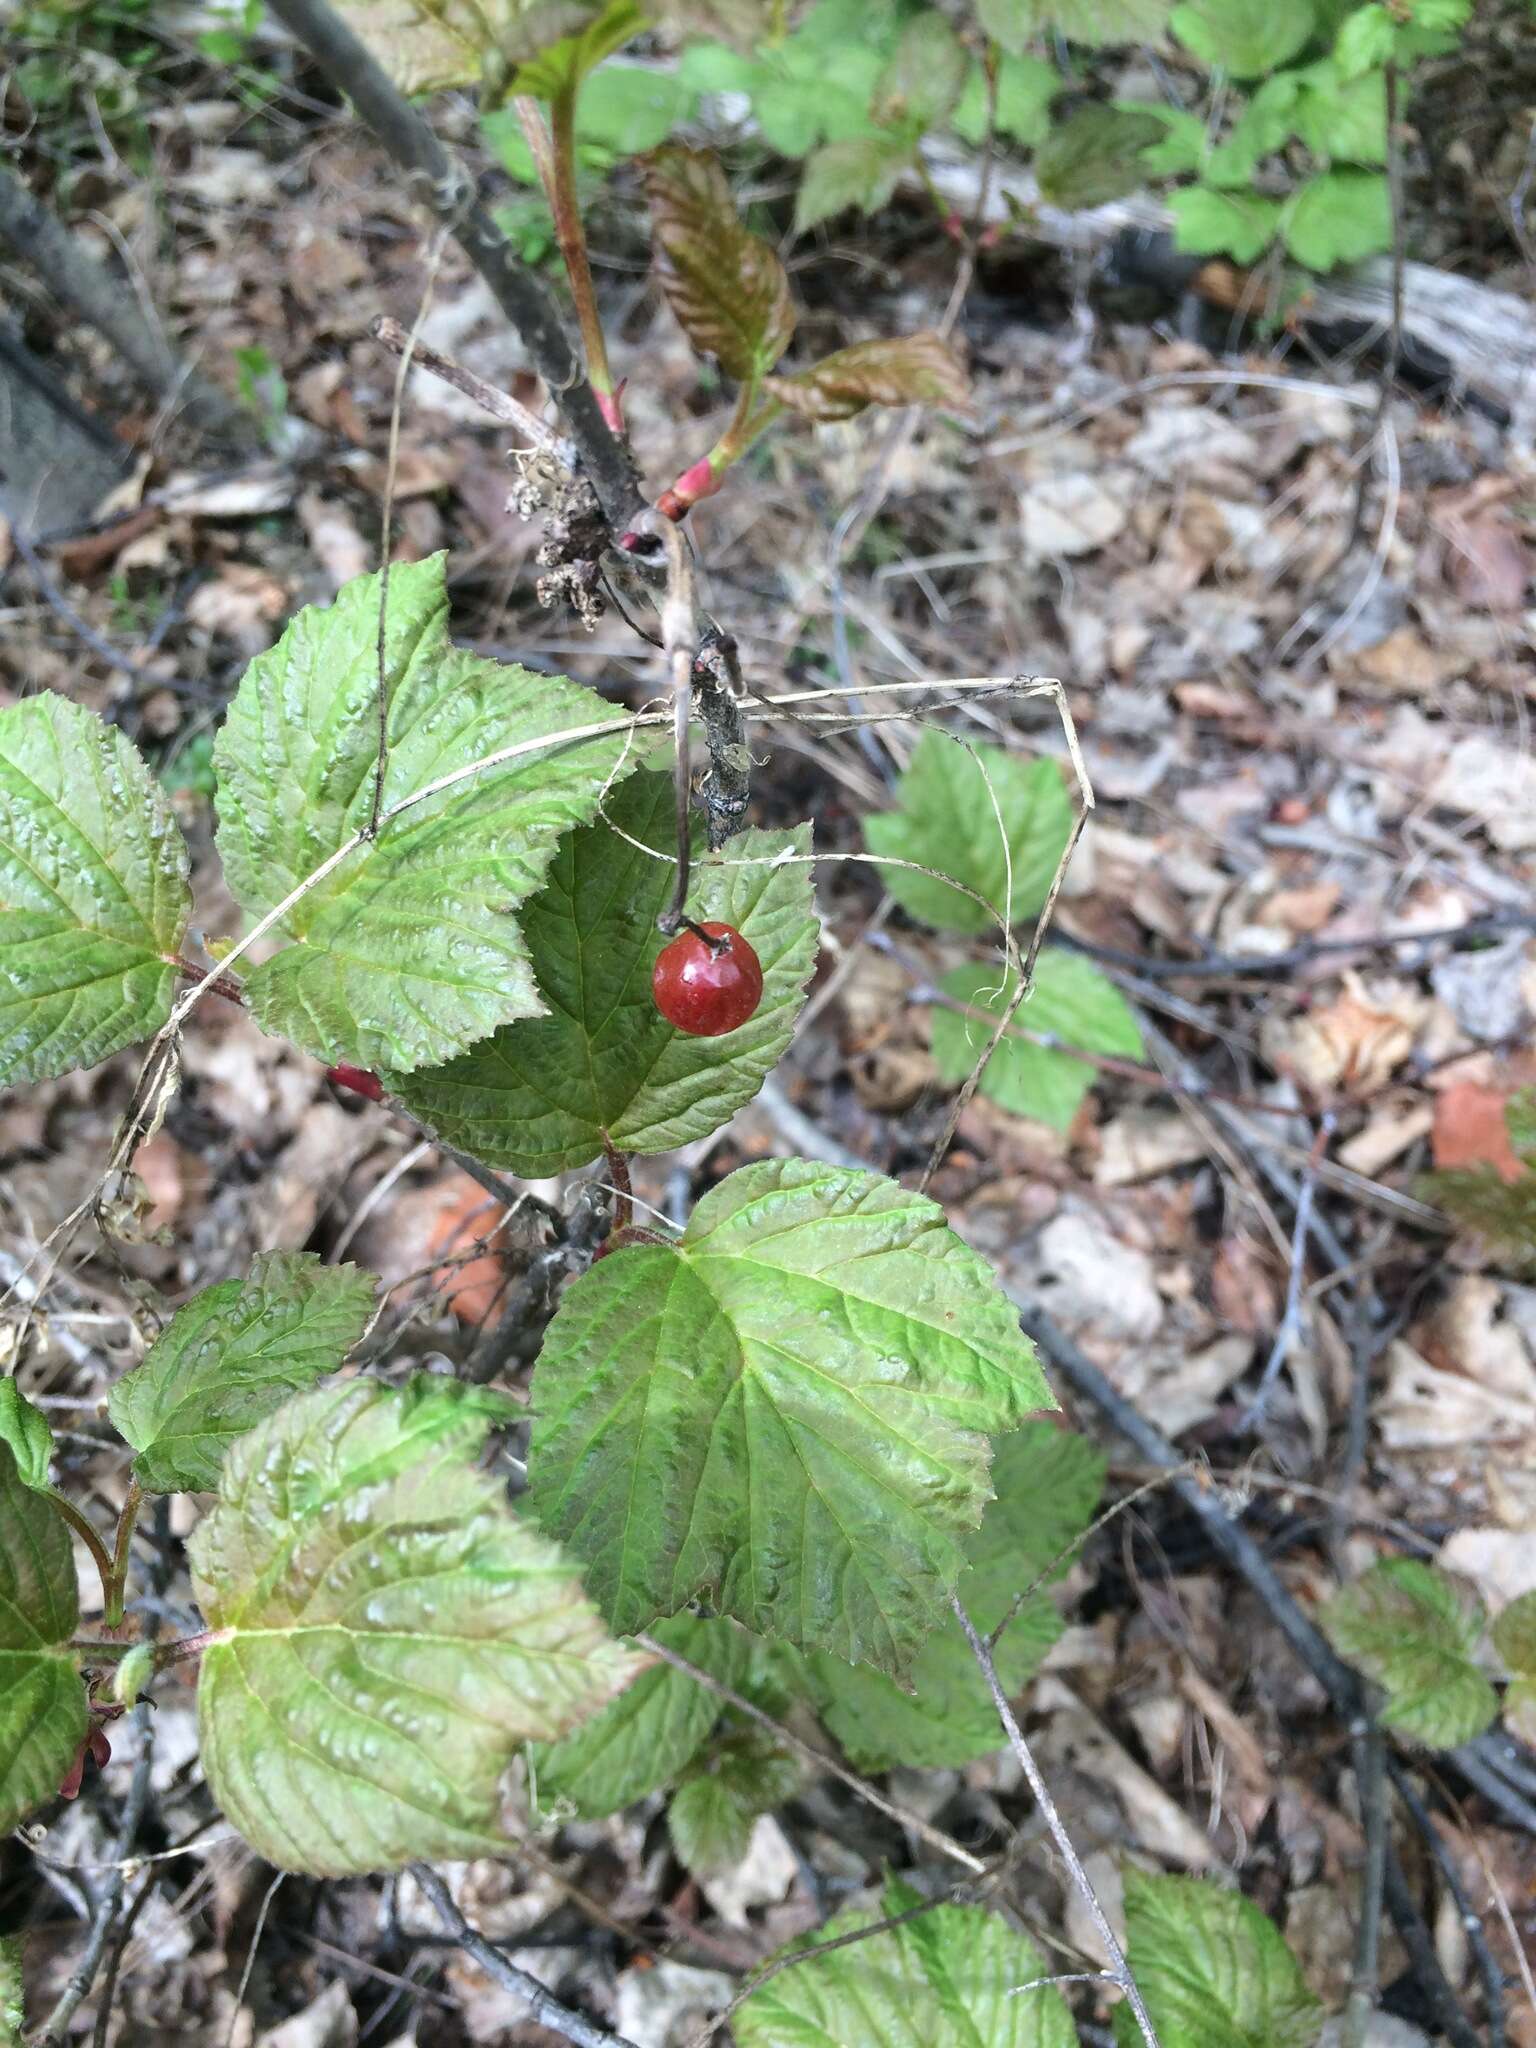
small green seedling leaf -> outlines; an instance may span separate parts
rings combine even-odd
[[[908,337],[853,344],[796,373],[768,378],[766,388],[781,403],[803,417],[821,423],[851,418],[871,405],[894,406],[928,404],[964,411],[971,403],[965,371],[950,344],[933,332],[920,332]]]
[[[1333,1647],[1387,1692],[1381,1718],[1387,1725],[1434,1748],[1451,1748],[1476,1736],[1489,1726],[1498,1710],[1494,1690],[1474,1659],[1486,1622],[1480,1601],[1447,1575],[1411,1558],[1386,1558],[1332,1598],[1319,1617]]]
[[[968,886],[1013,922],[1036,915],[1042,907],[1072,825],[1072,804],[1059,770],[1051,761],[1024,762],[1002,748],[989,745],[963,746],[937,732],[925,730],[897,787],[898,809],[865,819],[865,841],[873,854],[915,862]],[[996,929],[985,908],[941,881],[905,868],[882,868],[881,881],[905,911],[936,928],[972,935]]]
[[[879,125],[907,129],[917,134],[943,126],[959,102],[967,70],[967,55],[959,38],[944,16],[930,9],[913,17],[903,30],[892,55],[877,83],[869,111]]]
[[[1042,199],[1066,210],[1090,209],[1134,191],[1147,180],[1142,152],[1164,141],[1167,126],[1157,115],[1127,107],[1093,104],[1080,109],[1052,130],[1037,152],[1034,166]]]
[[[1174,246],[1182,252],[1197,255],[1226,255],[1241,264],[1253,264],[1279,233],[1282,215],[1278,202],[1250,193],[1220,191],[1204,185],[1195,185],[1170,194],[1167,204],[1174,220]]]
[[[612,0],[576,34],[562,39],[517,68],[510,90],[513,94],[552,101],[576,89],[601,62],[648,27],[647,16],[633,0]]]
[[[465,779],[406,810],[353,850],[285,915],[279,928],[292,942],[250,973],[244,991],[259,1023],[327,1062],[401,1071],[442,1063],[515,1018],[545,1014],[515,912],[538,887],[563,832],[590,817],[624,753],[620,734],[547,746],[547,738],[611,722],[611,706],[569,681],[482,659],[453,648],[448,638],[443,555],[389,571],[385,657],[390,739],[383,793],[385,811],[458,771]],[[378,752],[379,576],[346,584],[331,607],[307,607],[247,670],[215,747],[221,860],[235,898],[253,917],[267,914],[370,823]],[[477,773],[475,765],[509,748],[527,748]]]
[[[257,1255],[246,1275],[207,1287],[179,1310],[140,1364],[113,1385],[107,1411],[122,1436],[137,1452],[134,1474],[146,1491],[214,1490],[230,1443],[298,1392],[338,1368],[367,1327],[376,1297],[374,1277],[353,1266],[327,1267],[313,1254],[276,1251]]]
[[[754,1096],[788,1044],[815,963],[817,939],[809,866],[802,861],[774,865],[778,855],[808,851],[809,832],[739,834],[720,858],[697,856],[688,907],[695,919],[726,922],[742,933],[763,966],[764,995],[749,1022],[717,1040],[677,1032],[657,1010],[650,985],[653,962],[665,942],[655,923],[671,896],[676,842],[671,778],[641,771],[605,799],[607,821],[581,828],[563,839],[543,890],[525,906],[523,922],[535,977],[552,1014],[508,1026],[446,1067],[387,1079],[408,1106],[447,1140],[488,1163],[531,1177],[584,1165],[602,1152],[604,1137],[624,1151],[654,1154],[708,1134]]]
[[[1282,230],[1286,246],[1296,260],[1321,273],[1390,248],[1392,233],[1390,194],[1385,174],[1365,170],[1335,168],[1304,184],[1286,211]]]
[[[1164,2048],[1314,2048],[1323,2022],[1322,2008],[1308,1988],[1291,1951],[1270,1920],[1238,1893],[1196,1879],[1148,1875],[1127,1867],[1124,1882],[1129,1964]],[[1115,2038],[1121,2048],[1139,2048],[1143,2038],[1128,2005],[1115,2007]]]
[[[96,1063],[162,1027],[171,1012],[176,976],[175,961],[191,911],[188,853],[165,795],[126,736],[77,704],[47,690],[0,711],[0,1087],[36,1082]]]
[[[980,1086],[986,1095],[1008,1111],[1066,1132],[1094,1078],[1094,1067],[1070,1054],[1029,1042],[1021,1033],[1048,1035],[1087,1052],[1138,1060],[1144,1049],[1139,1025],[1123,996],[1097,967],[1086,959],[1049,945],[1037,957],[1032,989],[983,1071]],[[932,1052],[941,1080],[953,1086],[967,1079],[1018,985],[1016,975],[995,965],[965,965],[943,976],[943,993],[980,1014],[968,1014],[937,1006],[932,1015]]]
[[[727,375],[749,385],[762,377],[785,352],[796,323],[784,266],[771,245],[742,226],[725,173],[713,153],[670,144],[654,152],[646,165],[646,184],[653,225],[653,245],[661,283],[675,315],[696,351],[714,356]]]
[[[37,1490],[47,1490],[53,1447],[51,1429],[44,1415],[21,1390],[13,1375],[0,1379],[0,1442],[9,1446],[22,1483]]]
[[[640,1668],[636,1656],[609,1638],[562,1553],[511,1514],[500,1483],[473,1468],[472,1454],[506,1402],[448,1379],[420,1377],[402,1392],[360,1379],[300,1395],[244,1436],[225,1459],[218,1502],[189,1545],[195,1593],[215,1638],[204,1652],[197,1697],[202,1760],[215,1800],[258,1853],[281,1869],[336,1876],[399,1868],[412,1860],[494,1853],[501,1842],[499,1779],[522,1742],[553,1739],[611,1698]]]
[[[1536,1737],[1536,1588],[1517,1597],[1499,1614],[1492,1628],[1494,1647],[1514,1675],[1502,1703],[1506,1726],[1527,1742]]]
[[[1029,148],[1037,146],[1049,132],[1049,111],[1052,101],[1063,91],[1065,82],[1054,66],[1037,57],[1004,55],[997,70],[995,127],[998,134],[1007,135]],[[980,64],[972,63],[960,101],[949,124],[959,137],[977,147],[983,145],[988,127],[988,95],[985,74]]]
[[[1170,20],[1174,34],[1192,53],[1210,67],[1222,69],[1240,80],[1261,77],[1277,70],[1298,53],[1313,34],[1317,23],[1313,0],[1188,0],[1172,9]]]
[[[889,201],[903,172],[912,164],[914,144],[903,131],[879,131],[871,135],[847,137],[824,144],[808,156],[797,192],[795,226],[800,233],[853,207],[868,215],[878,211]]]
[[[741,2048],[892,2048],[892,2043],[919,2043],[928,2048],[1076,2048],[1077,2036],[1068,2006],[1056,1986],[1036,1983],[1052,1971],[1032,1942],[1001,1918],[978,1907],[944,1905],[886,1930],[780,1970],[744,2001],[733,2023]],[[894,1878],[886,1884],[881,1915],[860,1908],[846,1912],[778,1953],[779,1957],[848,1935],[921,1905],[921,1896]],[[1036,1986],[1015,1996],[1019,1986]]]
[[[1003,1739],[989,1690],[958,1623],[950,1616],[924,1641],[910,1669],[910,1692],[865,1665],[851,1666],[821,1651],[804,1660],[823,1722],[858,1769],[959,1768],[997,1749]],[[996,1496],[966,1546],[967,1566],[957,1586],[958,1596],[978,1630],[989,1634],[1011,1610],[1014,1600],[1055,1564],[1062,1551],[1089,1526],[1102,1484],[1105,1459],[1086,1439],[1040,1419],[999,1440],[991,1474]],[[1008,1695],[1016,1695],[1062,1632],[1052,1600],[1038,1591],[1015,1614],[996,1649],[997,1670]]]
[[[694,1876],[707,1877],[732,1869],[746,1857],[757,1819],[791,1797],[802,1773],[799,1760],[755,1728],[733,1736],[687,1775],[669,1802],[668,1827],[679,1858]]]
[[[535,1373],[530,1502],[543,1527],[585,1561],[587,1585],[617,1631],[632,1632],[704,1595],[751,1628],[899,1672],[937,1617],[964,1564],[963,1542],[985,1507],[989,1436],[1052,1404],[1033,1352],[987,1265],[946,1228],[938,1206],[872,1174],[783,1160],[741,1169],[703,1198],[678,1244],[619,1249],[569,1288],[551,1326]]]
[[[631,1685],[574,1731],[551,1744],[535,1745],[530,1754],[539,1803],[567,1802],[581,1817],[601,1817],[618,1811],[678,1777],[702,1751],[721,1712],[718,1696],[672,1665],[658,1660],[645,1669]],[[752,1639],[729,1621],[681,1615],[656,1623],[654,1638],[738,1692],[746,1682],[754,1651]]]
[[[55,1506],[22,1479],[9,1444],[0,1440],[0,1660],[0,1837],[57,1792],[88,1730],[86,1696],[69,1644],[78,1624],[76,1577],[68,1528]]]

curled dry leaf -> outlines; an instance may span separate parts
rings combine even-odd
[[[897,406],[923,403],[963,410],[970,406],[970,391],[963,366],[953,347],[935,332],[925,331],[907,337],[859,343],[838,351],[797,373],[769,379],[767,389],[785,406],[811,421],[828,422],[850,418],[871,405]]]
[[[727,375],[745,383],[761,378],[782,355],[794,331],[795,315],[784,268],[774,248],[742,225],[724,172],[712,153],[669,144],[651,154],[646,167],[646,183],[653,224],[653,242],[660,279],[670,305],[695,349],[714,356]]]

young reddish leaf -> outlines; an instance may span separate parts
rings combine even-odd
[[[745,383],[765,374],[785,351],[796,324],[784,268],[774,248],[741,225],[723,169],[711,153],[669,144],[650,155],[646,173],[657,265],[669,303],[695,349],[715,356],[726,374]]]
[[[819,422],[844,420],[872,405],[897,406],[922,402],[959,410],[969,407],[970,394],[963,366],[952,347],[935,332],[924,331],[907,337],[868,341],[839,350],[799,372],[769,379],[766,387],[782,404],[804,417]]]

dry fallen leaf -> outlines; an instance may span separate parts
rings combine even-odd
[[[1527,1171],[1513,1149],[1505,1117],[1507,1091],[1471,1080],[1462,1080],[1438,1094],[1434,1101],[1432,1135],[1433,1158],[1436,1169],[1462,1169],[1483,1166],[1492,1167],[1506,1183],[1513,1184]]]

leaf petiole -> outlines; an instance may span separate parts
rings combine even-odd
[[[50,1487],[42,1490],[87,1549],[95,1563],[103,1590],[104,1610],[110,1612],[113,1559],[99,1535],[84,1513],[58,1489]]]
[[[680,521],[694,504],[718,491],[725,472],[748,452],[757,439],[786,410],[780,401],[771,397],[758,403],[758,385],[755,380],[742,386],[730,423],[708,453],[679,476],[670,488],[662,492],[656,501],[656,510],[671,520]]]

